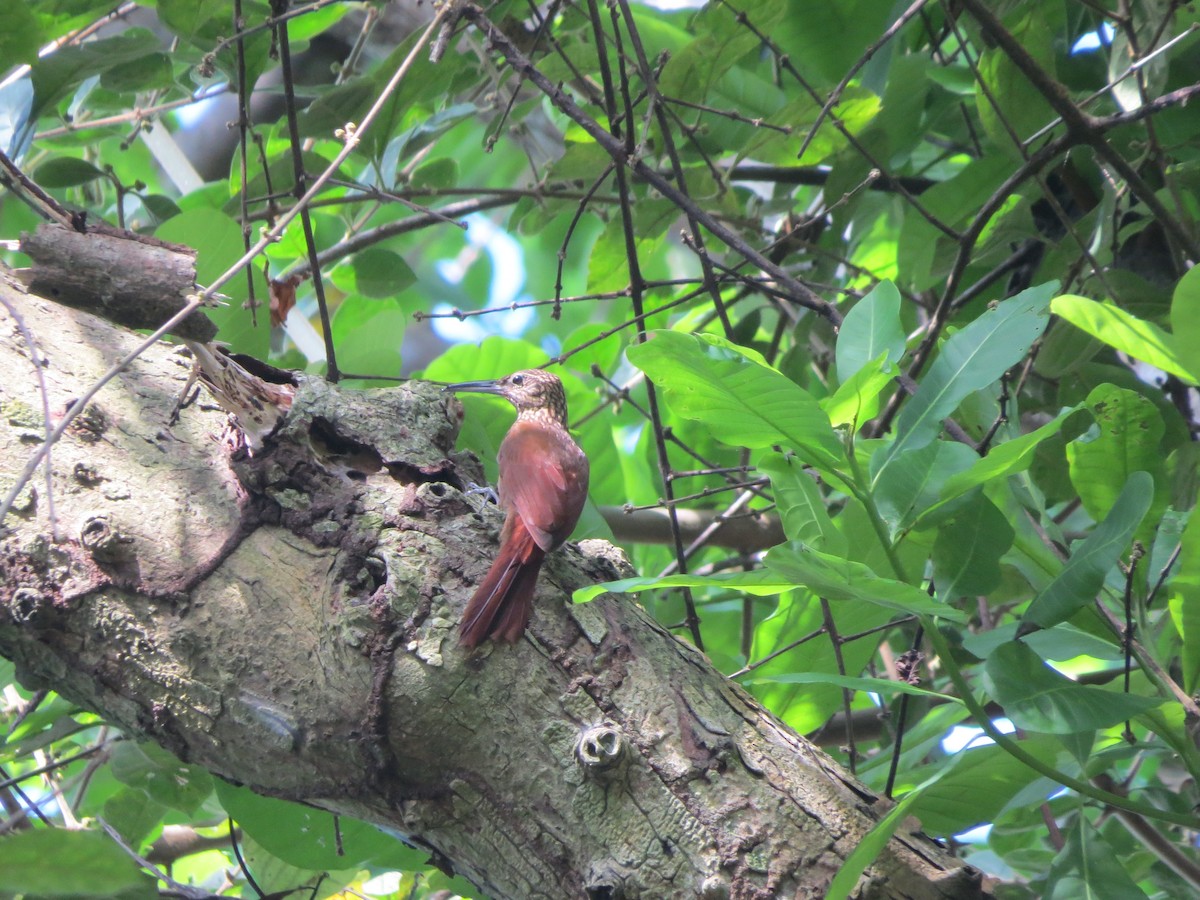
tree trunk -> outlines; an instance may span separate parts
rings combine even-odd
[[[354,392],[306,379],[282,428],[254,458],[217,437],[228,421],[205,394],[171,418],[191,363],[179,348],[158,344],[117,377],[52,450],[54,523],[42,477],[34,479],[0,532],[0,652],[14,660],[25,685],[48,687],[192,762],[269,795],[298,800],[397,830],[497,897],[821,897],[843,860],[889,807],[628,600],[609,597],[572,607],[571,590],[619,575],[619,554],[602,541],[568,546],[547,560],[530,631],[517,645],[486,645],[470,656],[456,646],[456,619],[495,550],[500,514],[460,489],[481,476],[477,460],[453,450],[461,407],[431,386],[413,383],[389,390]],[[30,294],[0,271],[0,321],[0,485],[6,490],[44,437],[38,382],[14,312],[34,335],[54,415],[138,342],[138,335]],[[903,827],[858,884],[861,897],[962,898],[982,896],[978,873]]]

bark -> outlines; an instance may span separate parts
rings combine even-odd
[[[304,381],[282,430],[252,459],[219,437],[228,422],[203,394],[172,422],[171,412],[189,374],[189,360],[176,348],[160,344],[108,386],[52,453],[57,522],[49,522],[43,481],[35,480],[0,534],[0,652],[14,660],[25,685],[50,687],[136,735],[157,741],[184,759],[270,795],[309,803],[396,830],[497,897],[821,897],[841,862],[889,807],[625,598],[607,597],[572,607],[572,589],[621,575],[619,554],[602,541],[568,546],[547,560],[530,633],[521,641],[465,654],[456,646],[456,619],[495,549],[500,515],[461,489],[481,477],[478,461],[453,449],[461,408],[433,387],[416,383],[382,391],[344,392],[315,379]],[[37,337],[52,410],[56,411],[137,342],[136,336],[84,313],[30,296],[11,279],[0,279],[0,295]],[[977,873],[904,827],[858,884],[860,897],[963,898],[982,896]],[[33,360],[9,314],[0,312],[0,488],[10,485],[43,434]]]

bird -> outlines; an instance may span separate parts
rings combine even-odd
[[[490,638],[515,643],[528,627],[538,575],[547,553],[562,545],[574,529],[586,501],[589,478],[589,459],[568,432],[566,395],[560,378],[539,368],[519,371],[497,380],[454,383],[444,388],[449,391],[494,394],[505,398],[516,408],[517,416],[498,449],[499,503],[506,516],[500,535],[500,548],[494,562],[468,602],[460,624],[459,645],[471,650]]]
[[[245,356],[235,357],[216,344],[184,340],[196,363],[195,374],[224,410],[236,418],[248,449],[253,455],[261,450],[267,437],[273,432],[291,408],[298,386],[294,375]],[[253,367],[271,380],[253,372],[247,366]]]

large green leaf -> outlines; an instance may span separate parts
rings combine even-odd
[[[315,808],[259,795],[249,789],[218,780],[217,794],[222,806],[244,831],[275,856],[292,865],[309,871],[340,870],[362,866],[370,862],[408,867],[421,866],[427,855],[407,847],[399,840],[364,822],[344,817],[336,818],[331,814]]]
[[[838,379],[844,383],[868,362],[885,353],[888,362],[898,362],[905,350],[906,338],[900,319],[900,295],[894,284],[886,280],[881,282],[856,304],[846,315],[839,329],[836,347],[836,363]]]
[[[875,359],[869,361],[838,387],[834,394],[821,400],[820,404],[834,427],[850,425],[852,432],[856,432],[859,426],[876,416],[881,405],[883,393],[893,381],[897,372],[896,366],[888,361],[884,352]]]
[[[1200,345],[1200,267],[1193,267],[1184,274],[1177,284],[1173,293],[1170,311],[1170,321],[1173,340],[1176,346],[1194,348]]]
[[[29,9],[30,4],[24,0],[0,0],[0,21],[4,21],[4,27],[0,31],[0,59],[4,59],[6,66],[22,63],[33,63],[38,59],[38,49],[46,43],[37,19]]]
[[[1086,539],[1074,547],[1070,558],[1056,577],[1031,603],[1023,618],[1020,633],[1025,633],[1038,627],[1047,628],[1064,621],[1095,600],[1108,572],[1117,562],[1120,555],[1124,552],[1153,499],[1153,479],[1146,472],[1136,472],[1131,475],[1107,516]]]
[[[31,74],[35,96],[33,117],[44,115],[56,104],[89,78],[162,50],[162,41],[147,29],[133,28],[115,36],[63,47],[33,64]]]
[[[1011,367],[1023,358],[1048,323],[1046,312],[1057,285],[1053,282],[1029,289],[987,311],[947,340],[938,356],[922,379],[915,395],[904,405],[896,424],[896,439],[879,451],[878,459],[871,462],[875,484],[892,461],[902,454],[920,449],[934,440],[941,428],[941,420],[950,415],[968,395],[992,385]]]
[[[1181,550],[1176,573],[1170,582],[1170,614],[1180,638],[1180,650],[1183,688],[1192,695],[1200,684],[1200,517],[1193,512],[1181,538]]]
[[[1086,403],[1096,421],[1097,431],[1087,433],[1065,445],[1071,480],[1086,511],[1097,521],[1107,513],[1130,475],[1137,471],[1148,472],[1153,478],[1156,503],[1151,508],[1165,506],[1166,469],[1164,456],[1160,448],[1165,426],[1158,409],[1143,395],[1104,383],[1089,393]]]
[[[975,451],[963,444],[946,441],[938,441],[900,456],[887,467],[886,477],[875,482],[874,495],[879,512],[892,529],[893,534],[910,527],[922,514],[938,500],[947,479],[968,469],[977,458]]]
[[[1023,152],[1018,143],[1054,119],[1054,112],[1041,92],[1002,48],[996,47],[983,52],[978,62],[978,69],[983,88],[976,95],[978,112],[985,131],[995,146],[1015,159]],[[1054,33],[1047,27],[1043,11],[1036,5],[1030,5],[1020,19],[1009,26],[1023,48],[1042,68],[1053,75],[1055,56],[1053,47]]]
[[[159,804],[187,813],[193,813],[213,791],[213,780],[207,771],[199,767],[185,764],[165,750],[154,744],[125,741],[115,744],[111,752],[111,770],[117,780],[133,788],[139,789]]]
[[[759,355],[711,335],[690,335],[667,331],[655,333],[649,341],[628,348],[626,356],[663,390],[674,413],[710,425],[719,439],[728,444],[759,448],[782,442],[796,451],[805,461],[826,469],[835,469],[845,464],[843,449],[826,416],[812,396],[763,361]]]
[[[1047,666],[1041,658],[1021,641],[1011,641],[996,648],[986,661],[985,680],[988,691],[1018,728],[1033,732],[1068,734],[1087,732],[1109,727],[1134,717],[1161,704],[1163,700],[1078,684]]]
[[[1177,377],[1191,385],[1200,385],[1200,367],[1194,361],[1195,354],[1182,345],[1169,333],[1150,322],[1142,320],[1118,307],[1075,295],[1063,295],[1053,299],[1051,311],[1093,337],[1118,350]]]
[[[1136,900],[1147,897],[1122,864],[1122,858],[1082,814],[1074,817],[1065,845],[1053,862],[1042,895],[1046,900]]]
[[[242,256],[244,251],[241,229],[231,217],[218,210],[206,207],[184,211],[161,225],[154,234],[158,238],[191,246],[197,251],[196,266],[197,280],[202,287],[210,284]],[[263,358],[269,354],[270,332],[269,321],[265,308],[258,309],[257,324],[242,302],[233,302],[204,312],[219,326],[219,340],[232,344],[240,352]],[[220,288],[220,292],[236,301],[244,301],[248,295],[244,273],[240,273]]]
[[[922,521],[942,509],[947,504],[976,487],[1023,471],[1031,465],[1038,445],[1059,432],[1069,415],[1075,411],[1074,407],[1062,412],[1053,419],[1035,430],[994,447],[986,456],[979,459],[968,469],[950,475],[943,484],[938,502],[923,511],[915,522],[915,527],[921,527]]]
[[[938,782],[922,791],[911,812],[921,820],[923,830],[932,835],[947,836],[960,833],[980,824],[991,822],[1020,794],[1047,796],[1057,787],[996,744],[985,744],[960,751],[961,761]],[[1021,748],[1046,763],[1054,764],[1060,744],[1057,738],[1046,735],[1035,735],[1019,741]],[[946,765],[944,760],[932,765],[901,772],[897,784],[898,791],[918,784]]]
[[[813,477],[807,473],[796,458],[776,453],[767,453],[758,462],[758,469],[770,477],[774,497],[788,539],[802,542],[817,549],[840,553],[846,550],[846,539],[835,527],[825,507],[823,498]]]
[[[960,597],[987,594],[999,584],[1001,579],[1000,560],[1012,544],[1015,532],[1001,511],[982,492],[949,521],[939,528],[933,551],[934,577],[940,599],[948,603]]]
[[[924,591],[911,585],[878,576],[867,566],[798,544],[778,546],[768,551],[765,561],[768,569],[793,580],[796,585],[807,587],[812,592],[826,599],[844,601],[863,601],[906,614],[935,616],[963,623],[967,618],[961,611],[937,602]]]
[[[146,898],[157,897],[153,881],[143,873],[127,852],[105,834],[97,831],[70,830],[61,828],[37,828],[0,837],[0,893],[47,897]]]

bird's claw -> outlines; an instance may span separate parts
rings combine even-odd
[[[464,493],[467,495],[482,495],[486,501],[494,504],[498,504],[499,500],[497,492],[490,485],[479,485],[473,482],[466,482],[468,490]]]

